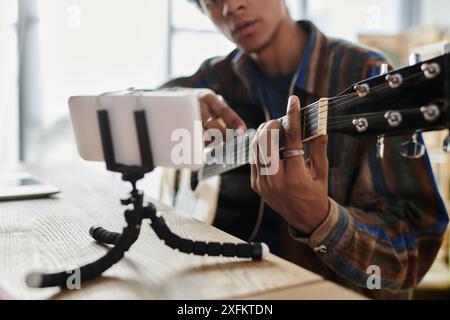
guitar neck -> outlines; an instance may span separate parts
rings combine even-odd
[[[446,53],[439,57],[358,82],[336,97],[322,99],[317,102],[303,108],[301,114],[302,139],[305,143],[329,133],[337,133],[360,137],[371,136],[380,137],[413,134],[417,132],[442,130],[450,128],[450,94],[449,89],[450,55],[446,46]],[[254,130],[242,137],[236,137],[231,141],[220,147],[215,149],[207,155],[207,163],[198,173],[196,177],[199,181],[234,170],[250,162],[250,146],[255,134]],[[287,116],[279,120],[285,129],[287,126]]]
[[[237,136],[233,138],[233,140],[220,147],[215,148],[206,155],[206,163],[198,173],[197,179],[200,181],[235,170],[250,163],[250,147],[256,132],[252,129],[244,136]]]
[[[250,147],[256,133],[255,130],[250,130],[245,136],[237,136],[231,141],[220,147],[214,149],[206,155],[206,160],[207,164],[198,172],[197,177],[198,181],[202,181],[211,177],[223,174],[239,168],[250,163]],[[302,142],[306,143],[319,137],[327,134],[327,107],[328,109],[327,99],[322,99],[317,102],[305,108],[302,112],[302,119],[298,119],[302,122],[303,133],[302,131]],[[287,129],[287,115],[285,117],[278,119],[281,123],[284,129]],[[283,150],[282,141],[280,143],[280,150]]]

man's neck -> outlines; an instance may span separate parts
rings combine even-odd
[[[271,76],[277,76],[295,73],[298,68],[306,46],[308,35],[296,22],[289,17],[285,18],[287,19],[282,20],[271,40],[270,44],[257,53],[251,54],[252,59],[256,62],[264,73]]]

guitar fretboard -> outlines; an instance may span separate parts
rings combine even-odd
[[[215,176],[223,174],[241,167],[250,163],[251,144],[256,134],[256,130],[249,130],[245,136],[236,136],[227,143],[210,151],[206,156],[206,164],[197,174],[197,181],[201,181]],[[320,135],[326,134],[327,99],[322,99],[317,103],[313,104],[305,108],[302,112],[301,118],[303,131],[302,136],[303,141],[307,142]],[[284,129],[287,129],[287,116],[279,119]]]
[[[214,176],[223,174],[241,167],[250,163],[250,147],[256,133],[256,130],[249,130],[245,136],[236,136],[229,142],[220,147],[214,149],[206,155],[206,164],[198,173],[197,177],[199,181],[207,179]]]

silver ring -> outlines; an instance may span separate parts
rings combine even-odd
[[[285,159],[287,159],[297,157],[301,157],[305,155],[305,153],[304,149],[299,149],[295,150],[288,150],[283,153]]]

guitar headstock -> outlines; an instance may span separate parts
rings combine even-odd
[[[358,137],[374,136],[378,137],[379,157],[383,156],[383,142],[385,137],[412,134],[412,140],[402,146],[402,153],[405,157],[416,158],[421,157],[425,152],[425,147],[418,142],[417,134],[421,132],[450,129],[450,45],[445,45],[445,52],[442,56],[422,62],[414,63],[408,67],[388,72],[386,66],[380,71],[381,75],[357,83],[336,97],[324,99],[306,108],[302,116],[305,125],[303,140],[307,141],[328,133],[341,133]],[[444,150],[450,153],[450,135],[444,142]],[[413,55],[416,60],[420,59],[418,55]]]
[[[326,124],[328,132],[338,132],[356,136],[365,136],[370,135],[381,136],[390,136],[418,132],[439,130],[450,128],[450,54],[448,53],[439,57],[404,68],[392,71],[382,75],[359,82],[335,98],[328,99],[327,111],[328,115]]]
[[[392,71],[382,75],[359,82],[337,97],[328,99],[327,116],[327,131],[344,133],[355,136],[373,135],[378,136],[390,136],[418,132],[439,130],[450,128],[450,54],[447,53],[439,57],[404,68]]]

